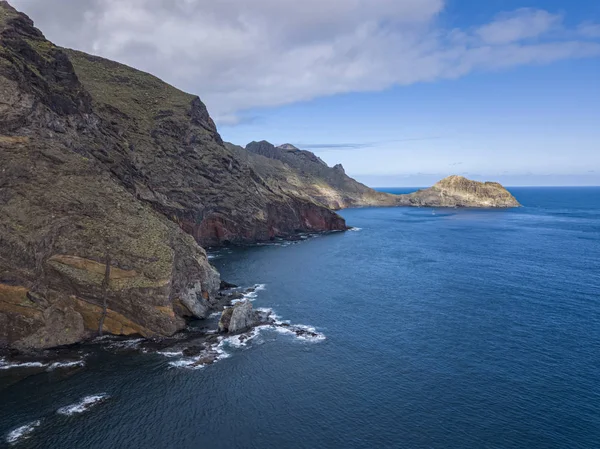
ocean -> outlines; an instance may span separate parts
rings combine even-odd
[[[224,342],[220,361],[197,370],[178,362],[178,355],[136,351],[137,342],[86,346],[77,349],[81,367],[48,369],[17,382],[10,376],[29,367],[10,368],[0,363],[0,446],[43,449],[84,448],[445,448],[600,448],[600,188],[514,188],[510,190],[525,207],[507,210],[477,210],[413,208],[366,208],[341,211],[353,231],[308,237],[301,242],[223,249],[210,254],[225,280],[243,286],[262,285],[252,296],[256,308],[270,308],[282,319],[314,329],[315,338],[303,338],[268,327],[256,332],[251,340]],[[390,189],[400,194],[411,189]]]

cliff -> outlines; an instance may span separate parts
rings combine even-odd
[[[342,166],[338,164],[334,167],[330,167],[323,161],[311,152],[299,149],[292,145],[288,144],[277,147],[266,141],[249,143],[245,148],[227,143],[227,147],[238,160],[243,161],[254,169],[272,189],[290,196],[316,202],[334,210],[352,207],[373,206],[395,206],[398,200],[396,196],[376,191],[347,176]]]
[[[44,348],[78,342],[97,333],[102,315],[106,334],[155,336],[170,335],[184,327],[187,316],[203,317],[216,300],[220,280],[200,245],[218,245],[230,242],[252,242],[290,236],[302,231],[345,230],[344,219],[312,200],[272,189],[251,167],[237,160],[226,148],[200,98],[181,92],[150,75],[114,62],[58,47],[46,40],[28,17],[0,1],[0,345],[21,348]]]
[[[403,206],[446,207],[489,208],[503,208],[520,207],[519,202],[501,184],[494,182],[478,182],[459,176],[454,175],[443,179],[430,188],[421,190],[410,194],[400,195],[398,205]]]

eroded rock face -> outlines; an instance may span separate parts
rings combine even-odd
[[[486,208],[501,208],[520,207],[519,202],[501,184],[494,182],[480,182],[470,180],[461,176],[450,176],[440,181],[430,188],[422,190],[406,195],[399,195],[399,205],[435,207],[463,207]]]

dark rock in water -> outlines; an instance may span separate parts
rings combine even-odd
[[[220,285],[220,290],[228,290],[239,287],[237,285],[221,280]]]
[[[182,352],[185,357],[195,357],[201,354],[202,352],[205,348],[202,346],[191,346],[186,348],[182,351]]]
[[[235,300],[244,298],[244,294],[240,292],[235,292],[228,294],[228,298],[231,300]]]
[[[245,292],[247,293],[251,293],[256,291],[256,287],[250,287],[246,289]]]
[[[257,310],[259,311],[255,311],[256,320],[258,324],[271,324],[275,321],[271,318],[271,312],[269,311],[265,311]]]

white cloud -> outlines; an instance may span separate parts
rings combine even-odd
[[[492,22],[466,30],[446,30],[440,27],[437,19],[444,7],[444,0],[130,0],[77,0],[60,9],[60,0],[12,0],[13,4],[30,15],[51,40],[60,45],[76,48],[123,62],[154,74],[184,90],[200,95],[219,124],[235,123],[243,110],[258,107],[275,106],[339,93],[381,90],[389,87],[463,76],[473,71],[502,69],[519,65],[549,63],[557,60],[600,55],[600,43],[578,37],[595,32],[591,25],[569,32],[563,28],[562,17],[542,10],[522,9],[497,16]]]

